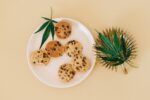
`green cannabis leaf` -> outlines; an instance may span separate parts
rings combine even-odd
[[[102,33],[101,33],[97,31],[96,32],[98,33],[98,37],[95,45],[96,53],[97,56],[106,67],[113,70],[113,69],[117,69],[119,65],[121,65],[125,63],[125,62],[130,65],[131,65],[130,63],[135,56],[136,56],[136,47],[134,42],[132,38],[130,37],[132,36],[127,35],[123,30],[117,29],[111,28],[113,29],[108,29]],[[124,72],[127,73],[127,70],[124,66]]]
[[[51,33],[51,35],[53,40],[54,40],[55,30],[55,23],[57,23],[57,21],[53,20],[52,17],[52,7],[51,10],[51,18],[41,17],[47,21],[43,23],[40,27],[35,33],[35,34],[43,30],[44,30],[44,33],[43,34],[41,43],[40,48],[42,47],[45,42],[48,38]]]

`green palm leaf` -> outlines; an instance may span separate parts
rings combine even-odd
[[[46,21],[45,23],[40,26],[40,28],[34,33],[37,33],[43,30],[43,28],[44,30],[47,25],[48,25],[49,21]]]
[[[115,55],[112,51],[107,48],[104,48],[103,46],[103,48],[99,46],[95,46],[96,49],[104,53],[104,54],[108,54],[112,56],[116,56]]]
[[[55,27],[53,23],[50,23],[50,26],[52,38],[54,40]]]
[[[45,42],[46,41],[51,33],[52,38],[54,40],[54,35],[55,35],[55,26],[53,25],[58,22],[52,19],[52,8],[51,8],[51,18],[50,19],[45,17],[41,17],[47,21],[44,24],[42,24],[42,26],[35,33],[37,33],[40,32],[42,30],[45,29],[44,33],[43,32],[42,41],[41,41],[40,49]],[[45,29],[46,28],[46,29]]]
[[[114,34],[114,46],[117,52],[121,51],[120,50],[119,38],[118,37],[116,31]]]
[[[99,34],[99,38],[103,41],[107,48],[109,48],[114,54],[115,52],[115,50],[111,41],[104,35],[98,32]]]
[[[56,23],[58,22],[49,18],[43,17],[42,16],[43,19]]]
[[[42,40],[40,47],[41,48],[44,43],[48,38],[50,33],[51,27],[50,23],[49,23],[45,30],[43,35]]]

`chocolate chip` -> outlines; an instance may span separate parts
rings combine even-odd
[[[59,42],[56,43],[60,46],[61,46],[61,43]]]
[[[86,66],[84,63],[83,66]]]
[[[54,44],[54,46],[57,46],[57,44]]]
[[[73,70],[72,74],[75,75],[75,72]]]
[[[45,53],[43,53],[43,58],[46,58],[47,56],[47,54]]]
[[[78,66],[77,68],[76,66],[76,70],[79,70]]]
[[[62,73],[62,70],[58,71],[61,73]]]
[[[71,57],[71,56],[68,52],[68,56]]]
[[[66,34],[68,33],[64,32],[65,35],[68,35]]]
[[[69,26],[67,25],[68,30],[69,28]]]
[[[82,62],[85,62],[84,58],[83,60],[82,58]]]
[[[54,51],[56,51],[56,48],[51,49]]]
[[[70,47],[66,46],[66,50],[67,49]]]
[[[81,51],[78,51],[78,55],[80,52]]]

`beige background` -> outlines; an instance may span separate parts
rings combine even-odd
[[[150,38],[150,0],[0,0],[0,100],[150,100],[150,52]],[[130,70],[129,74],[125,75],[119,72],[118,73],[109,71],[98,64],[96,64],[95,68],[90,76],[83,82],[77,86],[71,88],[65,89],[58,89],[49,87],[43,84],[35,78],[29,69],[27,64],[26,55],[26,50],[27,42],[31,34],[39,24],[40,24],[44,21],[39,17],[43,16],[50,17],[50,6],[52,6],[54,10],[54,17],[69,17],[80,21],[86,25],[90,29],[94,36],[96,36],[94,29],[102,30],[108,27],[120,27],[132,33],[136,40],[139,48],[138,56],[137,60],[137,64],[139,68]]]

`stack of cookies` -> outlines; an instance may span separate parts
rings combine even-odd
[[[83,57],[82,50],[83,52],[83,47],[80,42],[75,40],[70,40],[72,41],[67,42],[65,51],[68,56],[72,58],[72,61],[69,63],[68,63],[61,65],[60,70],[59,68],[58,74],[61,80],[65,82],[69,82],[70,80],[74,78],[75,74],[79,72],[86,72],[90,67],[90,62],[88,58],[84,56]]]
[[[90,63],[87,57],[83,56],[82,51],[83,51],[83,47],[81,43],[79,41],[75,40],[71,40],[66,43],[66,45],[63,45],[59,42],[61,41],[54,40],[53,41],[49,41],[46,45],[45,49],[43,49],[37,50],[32,52],[31,57],[31,62],[34,64],[42,64],[47,65],[52,57],[59,57],[63,55],[65,53],[72,59],[70,63],[67,63],[63,64],[59,67],[58,74],[59,78],[63,81],[65,82],[69,82],[70,80],[74,78],[75,74],[79,72],[85,72],[89,69],[90,65]],[[62,21],[61,21],[57,23],[55,27],[55,33],[58,38],[63,39],[67,39],[71,34],[72,30],[71,26],[68,22]]]

